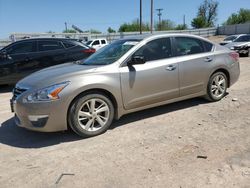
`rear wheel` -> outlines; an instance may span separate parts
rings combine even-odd
[[[109,98],[102,94],[87,94],[76,99],[70,108],[68,116],[68,121],[70,126],[74,132],[83,137],[89,137],[98,135],[103,133],[108,129],[111,124],[113,120],[114,114],[114,108],[112,103]]]
[[[226,93],[228,86],[228,80],[226,75],[222,72],[216,72],[210,77],[207,88],[207,92],[206,99],[210,100],[208,101],[213,101],[213,102],[221,100],[226,94]]]

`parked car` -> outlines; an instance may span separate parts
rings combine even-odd
[[[87,57],[95,52],[95,50],[81,43],[74,40],[67,39],[49,38],[37,38],[35,39],[28,39],[16,42],[13,43],[0,50],[0,84],[14,84],[19,80],[30,74],[43,68],[72,61],[80,60]]]
[[[17,125],[31,130],[49,132],[65,130],[71,128],[79,135],[85,137],[98,135],[106,131],[109,127],[114,119],[119,119],[122,115],[149,108],[195,97],[204,96],[210,101],[220,101],[225,95],[228,87],[232,86],[238,79],[240,73],[239,64],[239,57],[237,53],[219,45],[197,36],[181,34],[167,34],[163,35],[154,35],[144,38],[138,38],[118,40],[105,47],[83,61],[49,68],[35,73],[23,79],[16,84],[11,102],[12,109],[15,114],[15,121]]]
[[[235,51],[241,55],[250,57],[250,34],[245,34],[247,35],[243,35],[233,41],[233,42],[226,45],[224,46],[230,49]]]
[[[95,40],[91,40],[86,43],[86,45],[87,45],[97,50],[98,50],[107,45],[108,43],[106,39],[93,39]]]
[[[231,35],[227,37],[221,42],[220,41],[220,45],[224,45],[228,44],[232,42],[238,38],[242,36],[242,34],[240,35]]]

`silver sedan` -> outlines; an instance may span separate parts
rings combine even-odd
[[[162,105],[195,97],[203,96],[210,101],[219,101],[225,96],[227,88],[233,85],[238,79],[240,72],[238,54],[228,49],[197,36],[182,34],[167,34],[165,35],[152,35],[147,37],[129,38],[116,41],[103,48],[85,60],[65,64],[45,69],[31,75],[18,82],[15,87],[11,101],[11,105],[12,109],[15,114],[15,121],[17,125],[31,130],[38,131],[49,132],[66,130],[70,128],[83,137],[95,136],[104,132],[108,129],[114,119],[119,119],[122,115],[137,111]]]

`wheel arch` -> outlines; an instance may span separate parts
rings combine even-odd
[[[228,83],[228,88],[229,88],[231,83],[230,82],[230,74],[228,70],[224,68],[219,68],[215,70],[211,73],[209,78],[214,74],[218,72],[221,72],[225,74],[227,78],[227,83],[228,81],[227,85]]]
[[[110,99],[114,107],[114,118],[117,119],[118,119],[118,103],[114,95],[109,91],[105,89],[99,88],[91,88],[93,89],[88,89],[77,94],[73,99],[74,100],[71,100],[69,107],[68,105],[67,114],[67,125],[68,123],[69,124],[68,120],[69,114],[70,109],[73,104],[76,100],[82,96],[90,94],[101,94],[105,96]],[[68,125],[68,130],[70,126]]]

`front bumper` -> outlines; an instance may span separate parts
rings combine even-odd
[[[22,99],[18,98],[20,99],[10,101],[11,107],[15,114],[14,118],[17,126],[25,128],[30,130],[42,132],[53,132],[67,130],[67,110],[65,110],[63,105],[62,105],[60,100],[51,102],[35,103],[24,103],[23,104]]]

